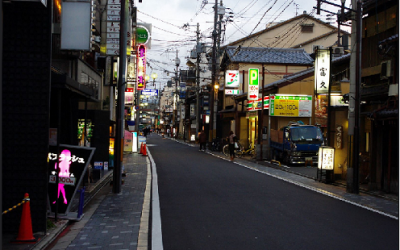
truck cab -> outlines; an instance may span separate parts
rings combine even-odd
[[[318,164],[318,151],[320,146],[323,145],[323,136],[321,131],[318,126],[308,125],[304,125],[292,124],[282,128],[280,132],[284,135],[277,141],[271,141],[271,146],[273,154],[273,157],[278,157],[282,159],[285,163],[290,164],[303,164],[307,162],[311,162],[311,160],[313,164]]]

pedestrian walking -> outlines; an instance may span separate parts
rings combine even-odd
[[[200,150],[198,151],[205,151],[206,149],[206,142],[207,140],[206,135],[204,131],[205,130],[201,130],[201,132],[199,134],[199,138]]]
[[[235,151],[235,142],[237,142],[237,138],[233,131],[230,131],[229,134],[228,138],[229,148],[230,156],[230,160],[233,161],[235,156],[234,149]]]

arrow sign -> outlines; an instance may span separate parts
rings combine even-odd
[[[250,98],[249,99],[253,100],[258,99],[258,95],[249,95]]]

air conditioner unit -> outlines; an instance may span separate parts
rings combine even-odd
[[[313,51],[314,53],[317,48],[320,49],[324,49],[324,47],[320,45],[313,45],[312,50],[313,48]]]
[[[381,70],[380,79],[387,79],[392,76],[391,61],[392,60],[387,60],[389,61],[385,61],[381,62]]]
[[[333,52],[335,52],[333,54],[337,55],[335,56],[342,55],[344,54],[344,48],[342,47],[335,47]]]

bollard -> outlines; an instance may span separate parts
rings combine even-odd
[[[82,189],[77,192],[80,192],[79,204],[77,217],[78,219],[82,216],[83,212],[84,198],[85,187],[82,188]]]

